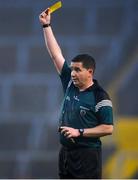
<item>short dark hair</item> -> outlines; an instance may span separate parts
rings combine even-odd
[[[82,62],[84,68],[89,69],[93,69],[93,73],[95,71],[96,65],[95,61],[93,57],[87,54],[80,54],[78,55],[71,60],[71,62]]]

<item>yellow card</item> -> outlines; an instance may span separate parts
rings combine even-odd
[[[62,7],[62,3],[63,2],[59,1],[53,5],[49,7],[50,11],[50,13],[52,13],[58,9]]]

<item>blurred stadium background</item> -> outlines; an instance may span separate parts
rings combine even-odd
[[[47,52],[45,47],[42,30],[38,17],[42,10],[56,2],[55,0],[0,0],[0,178],[57,178],[57,162],[59,146],[57,128],[60,106],[63,95],[60,80]],[[71,58],[80,53],[88,53],[95,57],[97,65],[95,77],[110,94],[112,98],[114,107],[114,120],[115,128],[114,133],[111,137],[102,138],[103,142],[103,178],[138,178],[138,142],[137,138],[138,130],[138,95],[137,97],[138,88],[138,0],[63,0],[63,8],[54,13],[52,17],[52,24],[54,31],[63,51],[63,53],[68,62]]]

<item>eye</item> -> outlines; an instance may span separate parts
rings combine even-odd
[[[73,71],[73,70],[77,72],[80,72],[82,70],[78,67],[70,67],[71,71]]]
[[[80,72],[82,70],[80,68],[76,67],[73,69],[77,72]]]

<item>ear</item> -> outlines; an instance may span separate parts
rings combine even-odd
[[[89,72],[92,76],[93,72],[93,69],[88,69]]]

